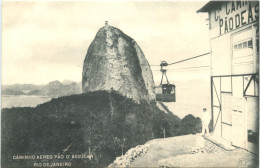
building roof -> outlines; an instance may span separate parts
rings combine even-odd
[[[221,3],[221,1],[218,1],[212,0],[210,1],[203,6],[202,8],[197,11],[197,13],[202,12],[207,12],[211,10],[211,9],[215,9],[219,7],[219,3]]]

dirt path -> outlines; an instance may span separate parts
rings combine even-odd
[[[187,135],[183,136],[175,137],[163,139],[157,139],[150,142],[151,145],[146,154],[135,159],[128,167],[158,167],[162,166],[169,167],[258,167],[255,163],[258,157],[252,154],[241,149],[237,149],[232,151],[226,151],[220,148],[207,140],[203,139],[203,144],[204,148],[199,153],[191,154],[192,149],[194,149],[194,146],[198,146],[198,136],[200,140],[202,138],[197,135]]]
[[[133,161],[129,167],[158,167],[158,161],[162,159],[165,159],[172,156],[175,156],[183,154],[188,154],[193,146],[195,145],[196,141],[196,135],[185,135],[187,136],[182,136],[169,138],[163,139],[156,139],[151,142],[151,145],[146,154],[137,158],[137,159]]]

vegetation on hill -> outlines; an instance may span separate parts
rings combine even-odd
[[[189,128],[183,127],[182,121],[176,116],[171,113],[166,114],[158,109],[155,103],[141,102],[138,104],[132,100],[120,95],[114,91],[110,93],[103,91],[98,91],[90,93],[63,97],[53,99],[49,102],[40,105],[34,108],[28,108],[30,107],[3,109],[2,113],[2,167],[11,167],[24,165],[24,167],[32,166],[32,160],[13,160],[12,155],[17,154],[87,154],[89,158],[71,160],[73,166],[81,167],[92,166],[106,166],[114,160],[118,156],[124,153],[129,149],[137,145],[142,144],[151,139],[175,136],[190,133],[194,133]],[[58,160],[52,159],[47,162],[54,162]]]
[[[182,131],[181,131],[183,135],[189,134],[193,133],[191,134],[197,134],[195,133],[201,132],[202,127],[201,120],[199,117],[194,117],[194,116],[190,114],[186,116],[182,119]]]

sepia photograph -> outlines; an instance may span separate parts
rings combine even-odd
[[[130,168],[213,167],[238,167],[259,168],[259,1],[243,0],[221,1],[211,0],[189,1],[172,0],[114,1],[97,1],[83,0],[79,1],[39,0],[2,0],[1,5],[2,18],[1,93],[1,168],[8,168],[65,167],[78,168],[120,168],[125,167]]]

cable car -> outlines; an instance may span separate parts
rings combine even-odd
[[[176,88],[174,84],[170,84],[167,77],[166,72],[168,70],[164,69],[163,68],[163,67],[169,65],[165,62],[167,61],[162,61],[160,65],[161,67],[162,76],[160,85],[155,88],[156,96],[156,101],[167,102],[176,102],[176,95],[175,88]],[[164,75],[167,81],[167,83],[163,84],[163,79]]]

